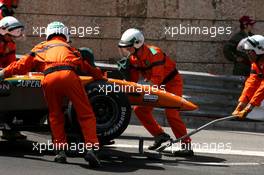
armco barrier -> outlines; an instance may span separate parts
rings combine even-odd
[[[235,76],[217,75],[213,75],[206,73],[180,71],[183,76],[184,80],[184,95],[186,99],[191,101],[199,105],[199,110],[185,113],[190,115],[211,117],[221,117],[226,116],[231,114],[237,104],[237,100],[243,88],[244,77]]]

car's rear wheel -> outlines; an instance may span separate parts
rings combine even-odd
[[[129,101],[125,93],[119,92],[111,92],[106,94],[101,87],[111,86],[113,90],[113,85],[107,83],[103,81],[97,81],[92,83],[85,86],[85,89],[87,93],[95,114],[97,122],[97,134],[99,139],[101,143],[106,143],[119,136],[124,132],[128,125],[130,120],[131,112],[131,107]],[[74,132],[79,131],[79,125],[76,119],[76,114],[73,106],[70,102],[69,107],[69,120],[73,128]]]

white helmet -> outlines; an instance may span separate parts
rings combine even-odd
[[[49,40],[52,35],[64,35],[68,43],[69,41],[69,30],[63,23],[56,21],[53,22],[49,24],[48,25],[46,31],[46,39]]]
[[[253,50],[257,55],[261,55],[264,54],[264,37],[261,35],[255,35],[248,37],[241,40],[238,45],[237,48],[238,51]]]
[[[8,16],[3,18],[0,20],[0,34],[3,35],[9,34],[10,35],[16,37],[20,37],[22,34],[23,28],[24,30],[24,25],[18,20],[14,17],[12,16]]]
[[[137,29],[133,28],[129,28],[131,29],[126,30],[123,34],[120,41],[119,40],[118,46],[121,47],[133,47],[137,49],[141,47],[144,43],[144,37],[141,31]]]

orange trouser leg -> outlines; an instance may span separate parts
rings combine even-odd
[[[134,109],[136,115],[145,128],[149,131],[152,136],[157,136],[164,132],[160,125],[157,122],[152,115],[152,112],[153,108],[151,107],[149,107],[135,106]]]
[[[166,109],[165,112],[168,122],[176,138],[178,138],[187,134],[187,130],[185,125],[181,118],[180,114],[177,110],[173,109]],[[179,96],[182,96],[183,83],[182,79],[180,75],[177,75],[173,80],[166,85],[166,91],[170,92]],[[182,141],[186,143],[191,142],[191,139],[188,137]]]
[[[70,82],[71,86],[68,90],[68,96],[70,100],[71,100],[76,111],[78,120],[84,137],[85,143],[93,143],[91,144],[98,143],[98,141],[96,131],[96,118],[93,111],[83,86],[80,80],[77,76],[78,80],[77,78],[74,82],[72,81]]]
[[[44,95],[45,93],[45,98],[47,102],[49,110],[49,118],[50,126],[52,134],[52,139],[54,144],[65,144],[67,143],[66,136],[64,128],[64,115],[62,109],[62,100],[63,98],[61,93],[56,90],[56,87],[50,86],[48,82],[45,82],[43,85]]]
[[[62,110],[62,101],[63,97],[68,97],[72,102],[76,110],[77,114],[78,120],[80,124],[83,135],[84,135],[85,143],[98,143],[96,132],[96,120],[93,112],[83,87],[79,78],[74,72],[70,71],[58,71],[47,75],[44,79],[42,84],[49,109],[50,116],[49,116],[52,133],[54,142],[55,140],[58,143],[65,142],[66,144],[66,139],[64,127],[64,118]]]
[[[166,109],[165,111],[167,119],[168,122],[176,138],[179,138],[187,134],[186,126],[185,125],[182,120],[178,111],[174,109]],[[188,137],[185,139],[181,141],[187,143],[191,141],[192,140]]]

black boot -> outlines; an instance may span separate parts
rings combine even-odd
[[[89,161],[89,166],[93,168],[96,168],[101,166],[101,163],[99,159],[96,154],[96,150],[95,152],[92,148],[91,150],[88,150],[85,155],[84,158],[88,163]]]
[[[67,163],[67,160],[65,151],[61,150],[60,151],[56,151],[56,155],[54,161],[60,163]]]
[[[173,152],[173,155],[177,157],[190,157],[194,156],[194,153],[192,149],[191,143],[190,142],[188,143],[182,143],[181,146],[181,150],[180,150]]]
[[[159,135],[154,137],[154,141],[153,145],[149,146],[148,149],[150,150],[154,150],[160,147],[162,143],[166,142],[171,139],[170,138],[170,137],[167,133],[163,133]]]

